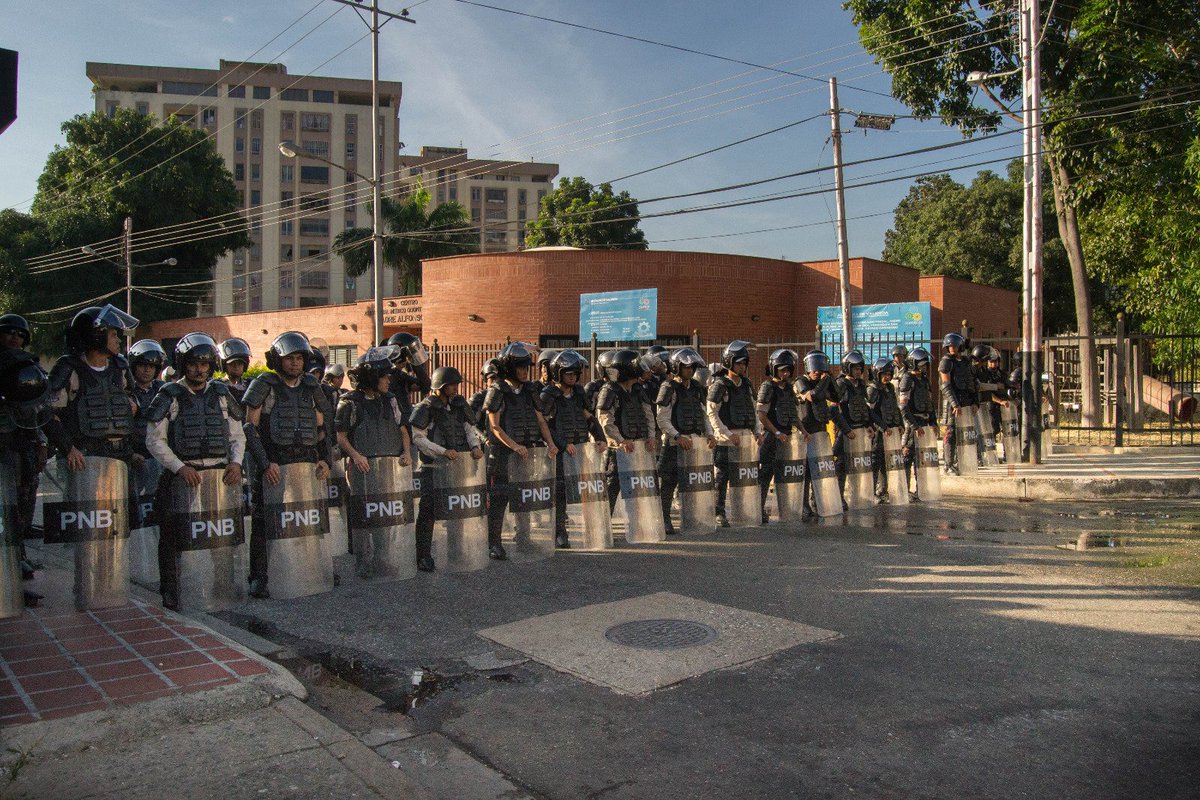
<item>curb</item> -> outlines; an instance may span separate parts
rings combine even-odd
[[[1011,498],[1019,500],[1084,500],[1121,499],[1200,498],[1200,478],[1069,478],[991,476],[982,474],[972,478],[944,475],[940,478],[944,495],[959,497],[986,498]]]

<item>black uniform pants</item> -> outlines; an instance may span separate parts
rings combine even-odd
[[[724,515],[726,511],[726,505],[729,479],[730,447],[719,445],[714,450],[714,470],[717,487],[717,498],[715,510],[717,515]]]
[[[516,457],[513,451],[501,444],[497,445],[489,450],[488,459],[488,536],[489,546],[501,545],[504,516],[509,504],[511,492],[509,473],[510,458]],[[535,443],[528,447],[539,446]]]
[[[268,574],[269,552],[264,503],[264,486],[266,465],[256,476],[252,484],[252,501],[250,550],[250,579],[259,578],[266,580]],[[281,466],[286,463],[308,463],[315,466],[317,458],[310,461],[284,461],[278,462]]]
[[[555,501],[555,516],[556,534],[566,535],[567,530],[566,491],[566,481],[564,473],[564,458],[565,450],[560,449],[556,456],[556,469],[554,503]],[[579,443],[574,445],[578,448],[586,446],[585,444]]]
[[[24,539],[32,536],[32,525],[40,478],[40,466],[43,466],[37,445],[32,443],[27,447],[22,447],[19,454],[19,463],[18,488],[15,523],[18,538],[21,543],[22,557],[24,554]]]
[[[844,490],[848,471],[849,455],[849,437],[839,429],[836,434],[833,447],[836,469],[840,491],[844,494]],[[868,435],[868,428],[864,426],[860,428],[852,428],[856,438]]]
[[[674,444],[668,444],[660,447],[656,457],[656,468],[659,480],[661,505],[664,522],[667,529],[671,530],[673,526],[671,519],[671,508],[674,496],[679,480],[679,446]]]
[[[420,473],[420,502],[415,523],[416,553],[417,558],[432,557],[432,547],[433,529],[438,515],[437,511],[444,502],[445,490],[438,486],[440,476],[434,470],[422,469]]]
[[[180,479],[174,474],[164,469],[161,473],[154,494],[154,504],[159,530],[157,556],[160,579],[160,593],[173,592],[177,594],[179,590],[180,580],[179,551],[178,545],[180,534],[174,525],[174,515],[170,506],[172,486]],[[199,470],[212,469],[225,470],[225,464],[213,467],[195,468]]]

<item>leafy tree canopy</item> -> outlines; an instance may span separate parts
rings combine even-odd
[[[543,198],[537,219],[529,222],[526,247],[553,246],[570,246],[596,249],[648,249],[644,234],[638,225],[639,214],[636,200],[625,191],[615,195],[610,184],[604,183],[594,186],[582,177],[560,178],[558,187]]]

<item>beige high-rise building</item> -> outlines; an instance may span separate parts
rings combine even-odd
[[[423,146],[419,155],[400,155],[398,159],[399,179],[402,185],[413,186],[419,181],[430,192],[432,205],[456,201],[468,209],[473,224],[479,227],[482,252],[502,252],[523,249],[525,241],[525,222],[537,218],[541,198],[554,187],[552,182],[558,172],[558,164],[548,163],[502,161],[469,158],[465,148]]]
[[[345,275],[342,259],[330,253],[334,238],[346,228],[370,226],[371,185],[352,174],[371,175],[371,84],[369,80],[291,76],[284,65],[221,61],[217,70],[97,63],[88,62],[85,73],[93,83],[97,111],[113,114],[122,106],[163,119],[173,115],[212,136],[234,179],[251,223],[252,247],[223,257],[215,267],[213,293],[198,306],[198,314],[223,314],[350,302],[372,296],[370,272],[356,279]],[[399,149],[398,114],[403,84],[380,81],[381,174],[387,187],[395,179]],[[285,158],[278,149],[281,142],[294,142],[299,158]],[[385,272],[385,291],[399,294],[392,271]],[[345,166],[345,171],[307,157],[306,152]]]

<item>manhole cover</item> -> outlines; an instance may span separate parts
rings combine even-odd
[[[611,627],[605,631],[605,637],[612,642],[629,647],[648,649],[678,649],[694,647],[711,642],[718,637],[718,631],[709,625],[693,621],[672,619],[658,619],[656,620],[638,620],[619,624]]]

